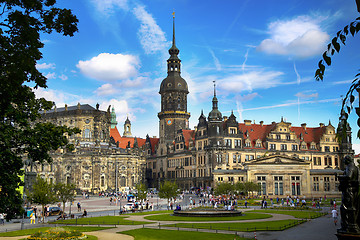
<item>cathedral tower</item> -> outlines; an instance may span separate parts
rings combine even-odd
[[[127,118],[124,124],[124,128],[123,137],[132,137],[131,128],[131,123],[128,117]]]
[[[167,77],[162,81],[159,93],[161,96],[161,112],[158,113],[159,121],[159,135],[160,139],[159,150],[160,150],[159,155],[165,155],[168,146],[174,141],[177,130],[184,129],[188,129],[188,120],[191,114],[187,112],[187,94],[189,93],[187,83],[180,75],[181,71],[181,61],[178,57],[179,51],[175,44],[175,19],[173,15],[173,37],[172,46],[169,50],[170,57],[167,61]]]

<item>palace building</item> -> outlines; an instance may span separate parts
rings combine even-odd
[[[330,122],[326,125],[321,123],[316,127],[309,127],[305,123],[300,126],[294,126],[282,118],[279,122],[266,123],[247,120],[239,123],[234,114],[225,117],[221,112],[221,103],[217,99],[215,82],[212,103],[212,108],[207,117],[201,111],[196,129],[189,129],[190,114],[187,110],[187,102],[188,86],[186,80],[181,77],[181,61],[178,56],[179,50],[175,43],[175,23],[173,19],[173,38],[167,62],[167,76],[161,83],[159,93],[161,97],[161,110],[158,114],[159,122],[159,138],[147,136],[143,139],[132,136],[130,119],[126,119],[122,136],[117,128],[116,116],[114,110],[100,111],[98,104],[95,109],[87,104],[55,109],[42,113],[42,120],[77,128],[83,132],[69,138],[76,148],[72,153],[61,148],[52,154],[54,160],[51,165],[31,166],[41,175],[53,181],[73,182],[78,184],[78,190],[92,192],[121,190],[121,187],[131,187],[140,182],[146,182],[149,187],[157,187],[165,180],[176,181],[180,189],[202,188],[207,189],[215,187],[218,183],[227,182],[231,183],[251,181],[261,185],[260,195],[284,197],[290,195],[313,197],[327,196],[332,197],[339,197],[337,174],[342,174],[342,159],[345,154],[353,154],[351,143],[351,128],[347,125],[345,131],[346,135],[339,144],[336,135],[336,129]]]

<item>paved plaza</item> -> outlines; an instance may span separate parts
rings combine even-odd
[[[335,226],[330,214],[327,214],[326,216],[311,220],[292,228],[282,231],[255,232],[257,239],[264,240],[281,240],[290,239],[295,240],[306,239],[310,240],[314,239],[319,240],[323,239],[330,240],[336,240],[335,232],[339,225]],[[83,208],[88,211],[89,216],[119,215],[120,204],[115,205],[113,202],[110,206],[110,199],[105,197],[105,198],[92,197],[89,199],[77,198],[74,202],[74,206],[72,206],[72,213],[76,216],[82,214]],[[143,225],[118,225],[114,228],[90,233],[89,234],[97,236],[99,240],[110,240],[119,239],[128,240],[133,239],[133,237],[126,235],[115,233],[117,232],[139,228],[143,228]],[[14,220],[0,227],[0,232],[19,230],[21,228],[21,224],[20,220]],[[278,214],[272,214],[273,218],[237,221],[241,222],[272,221],[286,219],[295,219],[291,216]],[[159,204],[164,209],[166,208],[166,200],[158,199],[155,197],[149,200],[155,206],[155,210],[157,210],[156,205]],[[128,220],[139,221],[148,221],[142,216],[130,214]],[[46,226],[49,224],[40,224],[30,225],[29,219],[25,219],[24,224],[24,228],[29,228],[42,226]],[[250,238],[254,238],[255,234],[254,232],[238,232],[238,235]],[[146,227],[158,228],[159,221],[151,224],[147,224]],[[15,239],[25,238],[23,237],[0,237],[0,240]],[[81,205],[81,211],[78,212],[76,207],[78,200]],[[217,231],[220,233],[236,234],[233,231]],[[48,217],[48,221],[54,220],[56,216]],[[166,224],[171,222],[161,221],[161,224]],[[125,204],[127,200],[123,200],[121,204]],[[214,230],[204,230],[205,231],[214,232]],[[69,205],[65,210],[68,212]],[[328,208],[323,211],[330,211]],[[171,230],[176,228],[167,228]],[[171,223],[177,223],[172,221]]]

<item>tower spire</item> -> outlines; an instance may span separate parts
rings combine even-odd
[[[213,81],[214,85],[214,97],[216,97],[216,81],[215,80]]]
[[[175,42],[175,12],[174,10],[172,14],[173,16],[173,41],[172,45],[176,47]]]

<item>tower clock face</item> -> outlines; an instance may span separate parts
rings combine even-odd
[[[173,122],[172,119],[169,119],[166,121],[167,125],[172,125]]]

